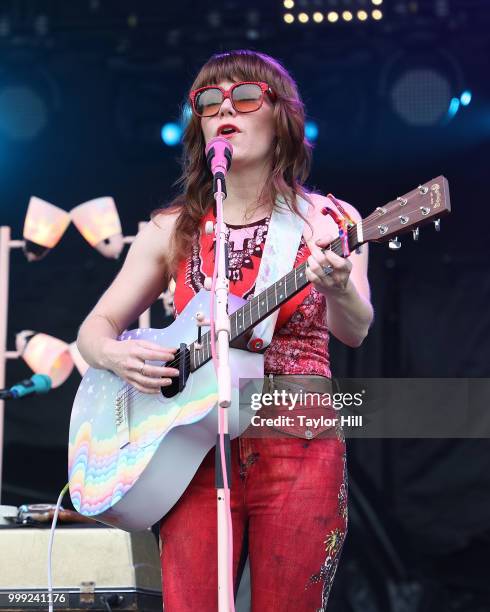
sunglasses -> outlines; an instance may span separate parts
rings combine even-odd
[[[233,107],[237,112],[244,113],[249,113],[259,110],[262,106],[265,92],[274,101],[276,97],[267,83],[263,82],[236,82],[227,90],[216,85],[212,85],[200,88],[191,92],[189,96],[194,113],[200,117],[210,117],[216,115],[219,111],[224,100],[229,98]]]

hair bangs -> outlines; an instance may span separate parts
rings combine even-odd
[[[191,89],[196,89],[208,85],[218,84],[223,81],[250,81],[267,82],[272,88],[278,78],[274,78],[274,69],[286,73],[280,64],[271,58],[259,53],[246,50],[237,50],[229,52],[216,54],[211,57],[201,70]]]

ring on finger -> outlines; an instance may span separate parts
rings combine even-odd
[[[323,270],[325,276],[326,276],[330,275],[333,271],[333,267],[330,265],[326,265],[328,266],[322,266],[322,270]]]
[[[143,364],[142,369],[141,367],[140,373],[143,377],[144,376],[144,372],[145,364]]]

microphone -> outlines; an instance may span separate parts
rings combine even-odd
[[[0,399],[18,399],[31,393],[38,394],[43,394],[49,392],[52,386],[52,382],[49,376],[41,374],[35,374],[30,378],[24,380],[8,389],[0,390]]]
[[[207,164],[213,175],[213,187],[216,193],[217,179],[221,179],[222,189],[224,196],[226,196],[225,176],[231,165],[233,150],[232,146],[228,139],[218,136],[209,141],[205,149]]]

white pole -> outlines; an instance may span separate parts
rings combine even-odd
[[[9,291],[9,265],[10,243],[10,227],[3,225],[0,229],[0,387],[2,390],[5,386],[7,339],[8,307]],[[0,399],[0,502],[1,504],[2,486],[2,481],[4,429],[4,401]]]

